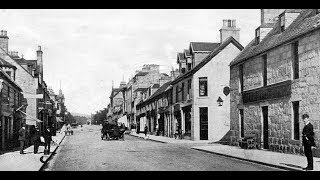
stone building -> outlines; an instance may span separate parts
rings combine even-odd
[[[160,84],[164,82],[168,79],[168,75],[165,74],[160,72],[159,65],[153,64],[146,64],[140,69],[142,70],[137,70],[133,78],[129,79],[129,80],[124,89],[126,90],[124,91],[125,97],[125,105],[124,112],[127,116],[130,127],[136,127],[137,123],[136,116],[136,106],[143,98],[142,94],[151,86],[155,84]]]
[[[21,88],[26,99],[28,105],[25,113],[26,117],[27,131],[31,125],[38,125],[42,132],[44,124],[48,125],[48,123],[41,124],[41,116],[39,120],[39,115],[44,113],[44,111],[40,108],[44,108],[48,107],[45,111],[47,117],[49,114],[49,106],[40,103],[50,103],[48,96],[47,89],[46,85],[43,79],[43,53],[40,46],[36,53],[37,60],[27,60],[22,57],[18,57],[18,52],[14,51],[8,51],[8,47],[9,43],[8,39],[7,32],[2,30],[0,37],[0,58],[11,64],[16,67],[16,68],[11,75],[15,77],[14,80]]]
[[[25,122],[25,115],[20,112],[25,112],[25,106],[21,105],[26,104],[25,100],[24,100],[21,87],[16,83],[14,81],[10,75],[10,73],[6,72],[0,68],[0,89],[1,93],[0,98],[1,99],[0,104],[0,150],[6,150],[15,147],[19,146],[18,137],[18,132],[21,127],[21,124]],[[1,66],[4,65],[10,64],[6,62],[0,58],[0,62]]]
[[[224,94],[222,89],[228,89],[230,72],[229,64],[243,48],[239,42],[239,28],[236,27],[235,20],[223,20],[223,25],[220,31],[221,38],[219,43],[190,42],[189,52],[182,53],[178,53],[177,59],[180,69],[180,75],[171,82],[172,88],[173,112],[175,124],[173,126],[173,131],[181,130],[185,138],[193,140],[205,140],[218,141],[230,130],[229,122],[230,108],[229,104],[230,100],[230,96],[228,93]],[[223,105],[217,103],[218,99],[223,101]],[[187,67],[186,71],[183,67]]]
[[[110,106],[108,110],[111,114],[110,120],[116,122],[117,122],[117,120],[123,116],[124,110],[124,101],[123,88],[125,84],[125,82],[122,82],[119,88],[116,88],[112,87],[111,93],[109,97],[110,99]]]
[[[140,129],[140,131],[144,131],[145,124],[146,126],[147,124],[149,133],[158,135],[171,137],[173,136],[172,125],[171,101],[172,97],[172,89],[170,85],[170,81],[166,81],[161,87],[157,88],[153,88],[154,85],[149,88],[145,93],[145,98],[139,103],[138,103],[136,107],[137,111],[137,119]],[[151,94],[152,88],[157,90]]]
[[[230,64],[230,79],[231,99],[230,106],[231,110],[230,114],[231,120],[231,134],[230,143],[237,146],[237,139],[245,136],[249,134],[255,134],[260,148],[281,152],[294,153],[303,153],[301,133],[304,125],[301,119],[302,114],[309,113],[311,122],[314,126],[316,145],[320,146],[320,137],[319,126],[320,114],[319,110],[320,102],[319,94],[320,90],[320,58],[319,54],[320,48],[320,20],[319,9],[288,9],[284,10],[272,9],[261,9],[261,24],[256,30],[255,37],[244,49]]]

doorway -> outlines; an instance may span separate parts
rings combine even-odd
[[[269,149],[268,139],[269,137],[268,120],[268,106],[263,106],[262,108],[263,124],[263,148],[265,149]]]
[[[200,140],[208,140],[208,107],[201,107],[199,108],[200,116]]]
[[[244,137],[244,110],[243,109],[239,109],[240,117],[240,137]]]

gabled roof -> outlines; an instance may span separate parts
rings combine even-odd
[[[210,52],[214,50],[218,47],[219,47],[220,43],[216,43],[204,42],[192,42],[190,43],[191,49],[193,52],[202,51],[206,51]]]
[[[320,22],[320,14],[314,15],[314,9],[307,9],[305,10],[295,10],[297,11],[301,11],[300,15],[288,26],[284,32],[280,33],[280,27],[276,25],[273,28],[261,42],[256,46],[254,38],[244,49],[230,64],[230,66],[240,63],[248,59],[263,53],[271,49],[283,44],[291,41],[303,35],[312,31],[320,28],[320,26],[315,25]],[[291,12],[290,10],[287,11]]]
[[[232,43],[240,50],[244,49],[243,48],[243,46],[236,40],[231,36],[225,40],[222,44],[207,56],[197,65],[192,69],[186,73],[179,76],[171,82],[171,85],[178,83],[181,80],[192,75],[198,71],[201,68],[205,65],[224,49],[225,47],[231,43]]]
[[[170,81],[165,83],[156,91],[156,92],[144,101],[141,102],[137,104],[137,106],[142,104],[145,103],[149,102],[150,101],[159,95],[160,95],[165,92],[166,92],[166,91],[170,85]]]
[[[186,59],[184,57],[184,53],[178,53],[177,56],[177,63],[179,63],[179,61]]]
[[[1,58],[0,59],[0,66],[8,67],[16,69],[16,67],[10,63]]]
[[[189,49],[185,49],[184,52],[184,56],[187,57],[191,57],[191,54]]]

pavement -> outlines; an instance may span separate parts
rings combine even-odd
[[[195,141],[182,139],[178,139],[161,136],[147,135],[147,137],[142,133],[137,134],[136,132],[131,132],[130,135],[148,140],[164,143],[173,143],[177,144],[182,143],[189,143],[195,146],[190,147],[192,149],[206,152],[224,156],[238,159],[251,162],[265,165],[291,171],[305,171],[301,169],[307,166],[307,160],[305,156],[293,154],[283,153],[260,149],[243,149],[236,146],[224,145],[210,141]],[[314,164],[314,169],[311,171],[320,171],[320,158],[315,157],[313,158]]]
[[[0,171],[40,171],[46,164],[50,158],[55,152],[64,138],[65,137],[64,133],[59,133],[57,132],[56,136],[52,136],[53,141],[51,144],[50,151],[51,151],[49,155],[45,155],[43,154],[44,148],[44,146],[39,146],[38,154],[33,154],[34,147],[33,145],[25,149],[24,152],[27,154],[20,154],[20,150],[13,151],[5,153],[0,155]]]

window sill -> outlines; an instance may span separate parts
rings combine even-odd
[[[197,97],[197,99],[209,99],[209,96],[199,96],[201,97]]]

